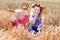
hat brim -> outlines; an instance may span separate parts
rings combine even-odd
[[[15,10],[11,9],[7,10],[10,12],[15,12]]]

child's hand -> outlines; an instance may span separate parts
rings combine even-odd
[[[30,17],[30,19],[29,20],[32,25],[36,24],[35,23],[35,18],[34,17]]]
[[[13,28],[12,22],[10,20],[9,22],[9,27],[12,28]]]
[[[35,18],[39,15],[37,14],[35,14],[34,17]]]

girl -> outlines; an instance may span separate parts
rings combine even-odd
[[[28,21],[28,17],[29,15],[27,11],[29,7],[29,4],[26,2],[22,2],[21,9],[24,14],[24,19],[23,20],[24,26],[26,29],[26,24]]]
[[[34,30],[36,34],[39,30],[37,30],[39,26],[40,27],[43,23],[44,19],[43,14],[45,11],[44,7],[40,4],[37,3],[32,6],[33,10],[33,15],[29,17],[31,18],[29,18],[30,24],[30,28],[28,29],[30,33],[33,29]]]
[[[16,27],[20,24],[24,24],[22,22],[23,18],[23,14],[21,10],[20,9],[14,10],[10,9],[9,11],[14,12],[12,15],[10,24],[10,28],[11,27],[17,26]]]
[[[12,9],[8,10],[15,13],[12,15],[12,19],[10,23],[10,25],[15,26],[17,26],[19,24],[23,24],[24,28],[26,28],[26,24],[28,20],[28,15],[27,10],[29,6],[28,3],[24,2],[23,2],[21,6],[22,7],[21,11],[20,9],[14,10],[10,10]]]

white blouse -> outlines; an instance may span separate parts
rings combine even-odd
[[[29,21],[31,24],[33,20],[35,20],[37,19],[31,16],[29,17]],[[42,24],[44,20],[44,16],[42,14],[41,18],[42,18],[41,22]]]

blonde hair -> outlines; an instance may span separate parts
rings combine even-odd
[[[27,8],[25,9],[27,10],[29,6],[30,5],[26,2],[22,2],[21,6],[23,7],[24,5],[25,4]]]

